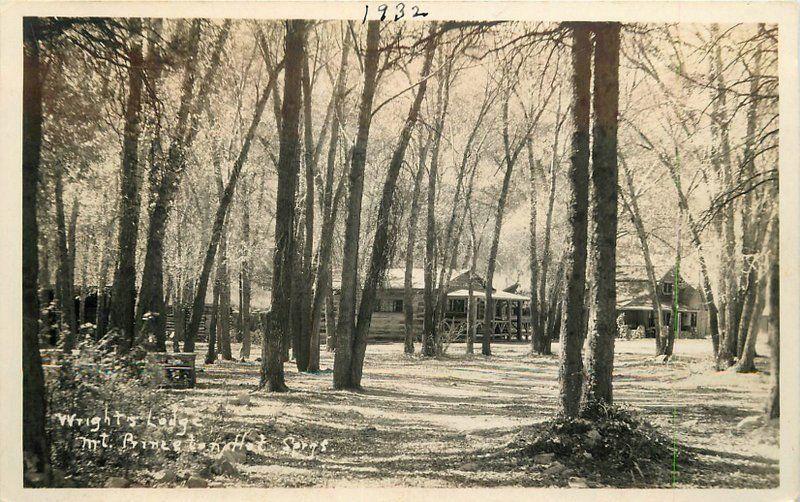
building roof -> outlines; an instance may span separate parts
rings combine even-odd
[[[525,301],[530,300],[530,297],[504,291],[496,291],[492,293],[492,298],[496,300],[514,300]],[[470,292],[466,289],[461,289],[448,293],[448,298],[468,298]],[[485,292],[482,290],[473,290],[473,296],[479,298],[485,298]]]
[[[405,285],[405,268],[391,268],[386,270],[384,284],[384,289],[404,289]],[[424,289],[424,268],[414,268],[412,271],[412,278],[411,283],[413,289]],[[340,289],[341,283],[341,271],[334,271],[332,283],[332,287],[336,290]],[[469,269],[454,269],[450,279],[454,279],[469,272]]]

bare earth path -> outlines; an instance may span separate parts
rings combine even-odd
[[[332,391],[332,354],[322,351],[321,374],[300,374],[287,362],[288,394],[251,393],[258,379],[258,362],[219,362],[214,365],[202,365],[195,390],[169,392],[171,398],[179,400],[183,412],[202,415],[208,434],[231,440],[235,434],[248,431],[248,438],[267,437],[265,453],[248,452],[236,475],[211,478],[210,486],[414,486],[437,487],[474,486],[564,486],[567,481],[544,475],[538,467],[520,467],[498,455],[521,427],[554,417],[557,392],[557,356],[531,356],[525,343],[497,343],[492,358],[464,355],[464,345],[453,344],[442,361],[403,356],[401,343],[368,346],[362,393]],[[736,426],[742,418],[760,413],[767,391],[766,359],[758,358],[759,374],[714,373],[709,366],[710,341],[682,339],[676,343],[676,358],[666,366],[651,360],[653,340],[617,341],[614,388],[616,402],[642,412],[646,419],[694,451],[702,465],[677,474],[676,486],[768,487],[778,485],[778,451],[776,427],[739,432]],[[326,440],[325,451],[287,451],[284,446],[295,442],[320,443]],[[249,393],[249,405],[238,404],[238,395]],[[590,480],[604,483],[590,473],[579,473]],[[671,486],[670,478],[654,486]],[[759,354],[767,354],[767,347],[759,347]]]

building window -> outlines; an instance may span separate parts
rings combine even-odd
[[[690,315],[690,325],[692,328],[696,328],[697,326],[697,314],[696,312],[692,312]]]
[[[453,312],[462,313],[466,311],[466,299],[448,299],[448,311]]]
[[[671,283],[663,283],[662,286],[662,290],[663,294],[667,295],[671,295],[673,292],[673,284]]]
[[[670,325],[671,321],[671,314],[673,314],[669,311],[665,311],[664,313],[663,311],[663,323],[666,325]]]
[[[393,300],[393,312],[398,313],[402,313],[404,310],[404,304],[402,299],[395,299],[397,300]]]

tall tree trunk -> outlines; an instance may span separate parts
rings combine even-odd
[[[571,110],[572,132],[568,190],[569,196],[569,206],[568,248],[565,261],[566,284],[565,288],[561,339],[559,355],[559,413],[567,417],[576,417],[579,411],[583,376],[582,347],[586,331],[585,310],[589,182],[590,104],[590,93],[592,46],[589,29],[587,23],[575,23],[572,27],[572,83]]]
[[[149,181],[151,188],[151,198],[157,196],[162,154],[162,131],[161,127],[162,109],[159,99],[164,61],[159,41],[163,33],[163,19],[154,19],[150,21],[146,59],[146,64],[149,70],[148,103],[151,110],[146,116],[146,127],[150,136],[150,145],[148,153],[149,173]],[[153,251],[159,252],[159,260],[163,259],[162,243],[158,242],[159,249],[152,249],[147,241],[145,257],[145,274],[143,274],[136,314],[136,319],[140,332],[144,327],[144,315],[148,312],[156,317],[152,320],[154,343],[150,348],[158,352],[166,352],[166,304],[162,294],[163,274],[162,267],[154,268]],[[150,220],[147,229],[153,229],[160,224],[157,220],[154,224],[153,219],[158,220],[161,216],[154,211],[149,211]]]
[[[769,419],[775,419],[780,418],[780,299],[779,240],[779,231],[777,210],[772,225],[772,235],[770,239],[769,280],[768,284],[769,290],[768,298],[769,312],[768,311],[769,321],[768,327],[770,350],[770,391],[766,407],[766,414]]]
[[[224,360],[232,360],[231,339],[231,296],[230,275],[228,267],[227,240],[227,231],[226,224],[223,224],[223,234],[220,239],[219,249],[220,259],[218,267],[220,284],[219,289],[219,311],[218,315],[219,323],[219,330],[218,328],[220,350],[219,351]]]
[[[477,334],[477,305],[479,300],[474,294],[474,279],[476,274],[478,253],[481,245],[481,240],[477,237],[471,209],[470,207],[469,217],[470,237],[470,266],[468,278],[469,279],[467,305],[466,354],[474,354],[474,345]]]
[[[239,357],[243,362],[250,358],[251,344],[250,305],[251,300],[250,257],[251,240],[250,233],[250,217],[248,197],[249,193],[243,184],[241,193],[242,211],[242,233],[241,237],[244,249],[243,249],[241,265],[240,298],[240,327],[242,334],[242,343]]]
[[[529,249],[530,247],[530,261],[529,265],[530,269],[530,320],[531,353],[541,353],[542,342],[538,328],[539,324],[539,310],[538,295],[539,273],[539,260],[537,254],[537,202],[538,196],[537,192],[536,175],[537,164],[533,154],[532,140],[527,140],[527,147],[529,170],[530,194],[530,218],[529,222],[530,236]]]
[[[47,416],[44,380],[39,349],[39,306],[37,290],[38,278],[38,250],[37,195],[41,155],[43,114],[42,109],[43,76],[41,70],[39,40],[39,17],[23,17],[24,62],[23,81],[23,114],[22,229],[22,307],[23,321],[22,344],[22,378],[23,382],[22,407],[23,486],[34,486],[49,485],[51,479],[50,464],[50,451],[45,426]]]
[[[717,369],[722,369],[732,366],[737,349],[738,322],[741,314],[737,278],[732,272],[739,269],[736,263],[735,248],[735,228],[733,204],[728,204],[722,209],[723,253],[722,281],[724,302],[721,306],[721,310],[724,314],[723,328],[720,333],[720,343],[717,355]],[[716,95],[712,102],[712,120],[716,121],[718,147],[721,158],[721,166],[724,189],[728,190],[733,188],[733,179],[727,111],[726,87],[723,72],[721,45],[717,44],[715,48],[714,61],[714,79],[716,83]],[[717,26],[713,26],[712,30],[717,31]]]
[[[68,241],[68,232],[66,226],[63,196],[63,175],[64,166],[60,163],[56,166],[55,187],[55,201],[57,236],[58,264],[57,294],[61,310],[61,324],[66,324],[66,329],[62,343],[62,347],[65,352],[69,352],[75,347],[75,338],[77,334],[75,318],[73,283],[71,273],[72,269]]]
[[[345,177],[341,176],[334,190],[335,165],[343,114],[343,105],[346,83],[346,72],[351,41],[349,32],[345,34],[338,74],[330,106],[334,114],[331,120],[331,130],[327,158],[324,194],[321,198],[323,219],[321,230],[313,301],[311,312],[311,339],[309,371],[319,371],[320,345],[319,338],[321,327],[323,309],[325,309],[327,347],[332,350],[334,346],[333,327],[333,305],[331,293],[332,285],[332,264],[333,236],[339,204],[344,192]]]
[[[538,335],[543,342],[543,347],[546,343],[545,338],[545,328],[548,323],[553,321],[543,314],[549,312],[546,291],[548,271],[551,260],[550,251],[552,220],[556,187],[556,177],[558,157],[558,149],[560,128],[563,123],[561,116],[561,100],[559,95],[559,101],[556,116],[556,125],[554,133],[554,141],[552,151],[552,157],[550,165],[550,186],[546,216],[544,240],[542,259],[540,284],[539,285],[539,301],[541,302],[538,331]]]
[[[739,294],[742,310],[737,339],[738,356],[741,364],[746,347],[751,318],[757,293],[755,263],[755,256],[761,246],[757,244],[757,233],[766,226],[762,224],[752,224],[754,195],[749,193],[742,196],[741,213],[742,235],[741,244],[742,266],[739,278]],[[758,110],[760,102],[758,95],[761,83],[760,73],[762,51],[760,45],[756,48],[752,64],[749,94],[750,104],[747,111],[745,144],[742,161],[744,166],[740,171],[739,180],[741,183],[743,175],[750,177],[756,176],[755,159],[756,130],[758,125]],[[760,218],[764,213],[763,202],[758,206]],[[758,29],[759,36],[763,34],[764,24],[759,24]],[[751,362],[745,365],[755,368]]]
[[[589,341],[587,363],[587,380],[584,390],[585,406],[588,410],[599,403],[611,404],[614,343],[617,329],[616,324],[616,248],[617,226],[617,143],[619,84],[619,57],[620,27],[619,23],[601,23],[595,33],[595,67],[593,101],[594,113],[591,180],[593,189],[592,225],[591,247],[594,265],[594,292],[590,309]]]
[[[408,221],[405,257],[403,310],[404,316],[404,353],[409,354],[414,354],[414,307],[415,297],[412,281],[414,262],[414,249],[416,241],[417,215],[419,210],[422,187],[422,180],[424,173],[429,141],[420,147],[418,166],[414,177],[412,198]]]
[[[624,192],[620,192],[623,203],[629,214],[637,235],[645,262],[645,267],[650,288],[650,299],[655,319],[656,339],[656,355],[664,355],[668,345],[664,330],[661,303],[658,296],[658,281],[655,274],[655,268],[652,261],[647,235],[638,205],[638,200],[632,176],[624,159],[622,165],[628,191],[627,198]]]
[[[336,349],[334,361],[334,389],[354,388],[352,373],[356,302],[360,223],[366,153],[372,116],[372,107],[376,84],[379,55],[380,25],[378,21],[369,21],[368,26],[366,52],[364,59],[364,82],[361,99],[356,140],[350,159],[350,170],[348,176],[348,211],[346,216],[339,309],[336,330]]]
[[[166,306],[163,300],[163,267],[164,241],[170,212],[185,166],[186,152],[190,150],[197,129],[196,124],[200,117],[199,108],[194,97],[206,99],[210,93],[210,88],[220,63],[220,56],[228,35],[229,22],[225,24],[216,42],[209,67],[196,95],[194,91],[199,65],[197,60],[202,21],[197,19],[192,22],[186,45],[186,59],[181,87],[181,97],[169,146],[163,167],[159,166],[160,175],[151,177],[153,202],[151,206],[139,302],[137,309],[137,318],[149,311],[157,313],[159,317],[166,318]],[[156,337],[157,350],[160,350],[160,334],[157,330]]]
[[[288,391],[284,379],[282,346],[291,333],[290,329],[293,270],[295,203],[300,151],[299,130],[301,98],[302,72],[307,24],[304,20],[286,21],[284,93],[281,115],[280,142],[275,224],[275,250],[273,258],[273,280],[272,291],[281,294],[272,294],[270,318],[266,326],[262,326],[263,335],[260,385],[269,387],[269,391],[278,392]]]
[[[463,209],[459,217],[459,201],[465,188],[465,179],[473,152],[473,145],[482,124],[494,100],[494,93],[487,91],[477,117],[473,124],[464,149],[458,171],[450,217],[445,232],[441,247],[441,265],[437,284],[436,319],[437,329],[444,316],[447,300],[447,295],[451,277],[456,266],[461,235],[462,230],[473,188],[477,164],[477,158],[474,162],[475,167],[471,171],[466,187]],[[445,70],[445,80],[448,84],[446,97],[449,102],[450,64]],[[436,346],[438,351],[439,344],[437,342]]]
[[[425,47],[425,57],[421,73],[421,82],[417,88],[417,93],[410,109],[392,157],[384,184],[377,217],[377,225],[367,274],[363,286],[353,341],[353,351],[350,388],[360,388],[366,347],[367,335],[374,309],[377,291],[383,280],[393,246],[390,242],[390,219],[397,179],[403,164],[406,150],[410,141],[412,132],[415,127],[424,96],[436,46],[437,37],[435,36],[437,23],[432,22]]]
[[[128,22],[131,33],[131,39],[128,54],[130,61],[128,71],[128,96],[125,110],[120,190],[120,211],[118,231],[118,243],[119,255],[117,268],[115,272],[111,304],[110,327],[118,329],[121,336],[119,350],[124,353],[130,350],[135,341],[136,262],[135,257],[139,218],[139,210],[137,190],[138,154],[142,100],[143,76],[142,35],[142,21],[138,18],[130,18]]]
[[[184,352],[193,352],[200,324],[204,314],[205,299],[209,278],[217,249],[222,236],[222,232],[228,209],[234,193],[237,182],[248,156],[250,147],[268,99],[270,86],[264,88],[256,103],[255,111],[241,148],[219,202],[216,212],[209,243],[204,258],[194,298],[190,320],[185,334],[184,347]],[[227,354],[230,359],[230,349]],[[277,297],[282,295],[273,295]]]
[[[711,285],[710,275],[707,266],[700,236],[699,226],[690,212],[686,195],[681,187],[680,176],[675,164],[665,155],[659,153],[659,160],[666,168],[673,181],[679,200],[679,207],[686,215],[690,232],[692,244],[697,250],[702,280],[701,293],[709,315],[709,327],[715,359],[719,351],[720,336],[719,325],[719,312]],[[652,149],[654,145],[641,131],[637,131],[642,140]]]
[[[491,357],[491,340],[493,333],[493,321],[495,313],[495,305],[493,297],[493,281],[496,265],[496,261],[499,245],[499,241],[506,201],[515,159],[512,159],[509,141],[509,124],[508,111],[510,95],[510,90],[503,103],[503,135],[505,151],[504,162],[506,166],[504,178],[499,196],[492,241],[488,261],[487,273],[485,280],[485,304],[482,343],[482,355]]]
[[[426,213],[426,248],[424,262],[424,309],[422,343],[422,354],[427,357],[435,357],[438,341],[436,311],[435,275],[436,269],[436,241],[437,237],[435,216],[436,186],[438,175],[438,168],[440,145],[449,102],[449,71],[452,66],[448,64],[446,74],[438,78],[434,133],[430,164],[428,171],[428,187]]]
[[[75,293],[76,285],[75,273],[76,269],[77,241],[77,223],[80,205],[79,196],[76,192],[73,196],[69,223],[67,229],[68,255],[67,270],[67,276],[69,280],[68,288],[71,293],[68,299],[70,303],[71,315],[69,319],[70,331],[77,336],[80,324],[78,314],[75,305],[76,291]]]

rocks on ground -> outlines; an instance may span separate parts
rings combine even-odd
[[[106,480],[104,487],[107,488],[125,488],[130,487],[131,483],[130,481],[124,478],[120,477],[111,477]]]
[[[208,482],[204,479],[198,476],[193,475],[188,478],[185,483],[187,488],[204,488],[208,487]]]

